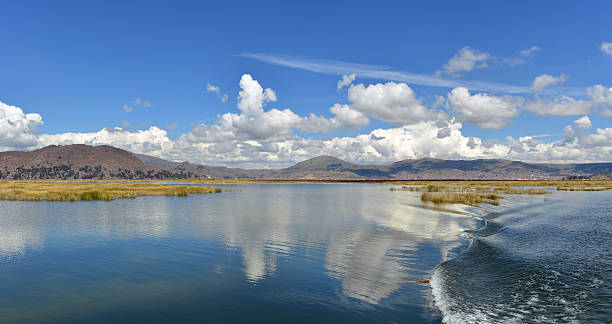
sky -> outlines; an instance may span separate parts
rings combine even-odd
[[[307,2],[269,1],[247,2],[163,1],[5,1],[0,4],[0,151],[31,150],[49,145],[106,144],[175,161],[253,168],[278,168],[320,155],[332,155],[356,163],[383,163],[428,157],[451,159],[499,158],[535,162],[575,163],[612,161],[612,2],[606,1],[507,1],[418,2],[394,1]]]

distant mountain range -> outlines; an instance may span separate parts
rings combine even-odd
[[[364,165],[351,163],[331,156],[319,156],[282,169],[247,169],[220,167],[193,164],[188,162],[173,162],[146,155],[136,154],[110,146],[91,146],[78,144],[63,146],[49,146],[29,152],[0,152],[0,179],[198,179],[259,179],[282,180],[357,180],[380,179],[426,179],[431,180],[454,179],[559,179],[571,177],[580,177],[609,178],[612,173],[612,162],[602,163],[568,164],[527,163],[517,161],[494,159],[464,160],[446,160],[429,158],[405,160],[390,164],[376,165]]]

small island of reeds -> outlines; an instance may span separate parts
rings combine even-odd
[[[15,182],[2,182],[0,185],[0,200],[35,201],[80,201],[103,200],[109,201],[120,198],[135,198],[141,196],[186,196],[190,194],[219,193],[223,191],[220,188],[211,186],[192,186],[144,183],[87,183],[71,182],[49,183]]]

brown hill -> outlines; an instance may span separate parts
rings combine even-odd
[[[110,146],[91,146],[79,144],[62,146],[52,145],[29,152],[20,152],[14,151],[0,152],[0,179],[17,179],[21,180],[34,179],[179,179],[196,177],[193,173],[185,172],[174,172],[152,166],[147,166],[131,152]]]

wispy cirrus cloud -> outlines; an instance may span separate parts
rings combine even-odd
[[[473,81],[450,79],[403,71],[397,71],[388,66],[362,64],[331,60],[302,58],[286,56],[280,56],[258,53],[242,53],[237,56],[257,60],[272,64],[326,74],[339,75],[355,74],[359,77],[386,80],[399,81],[414,84],[427,86],[448,88],[465,87],[472,90],[496,92],[512,94],[529,94],[531,91],[529,86],[518,86],[492,82],[482,81]]]

